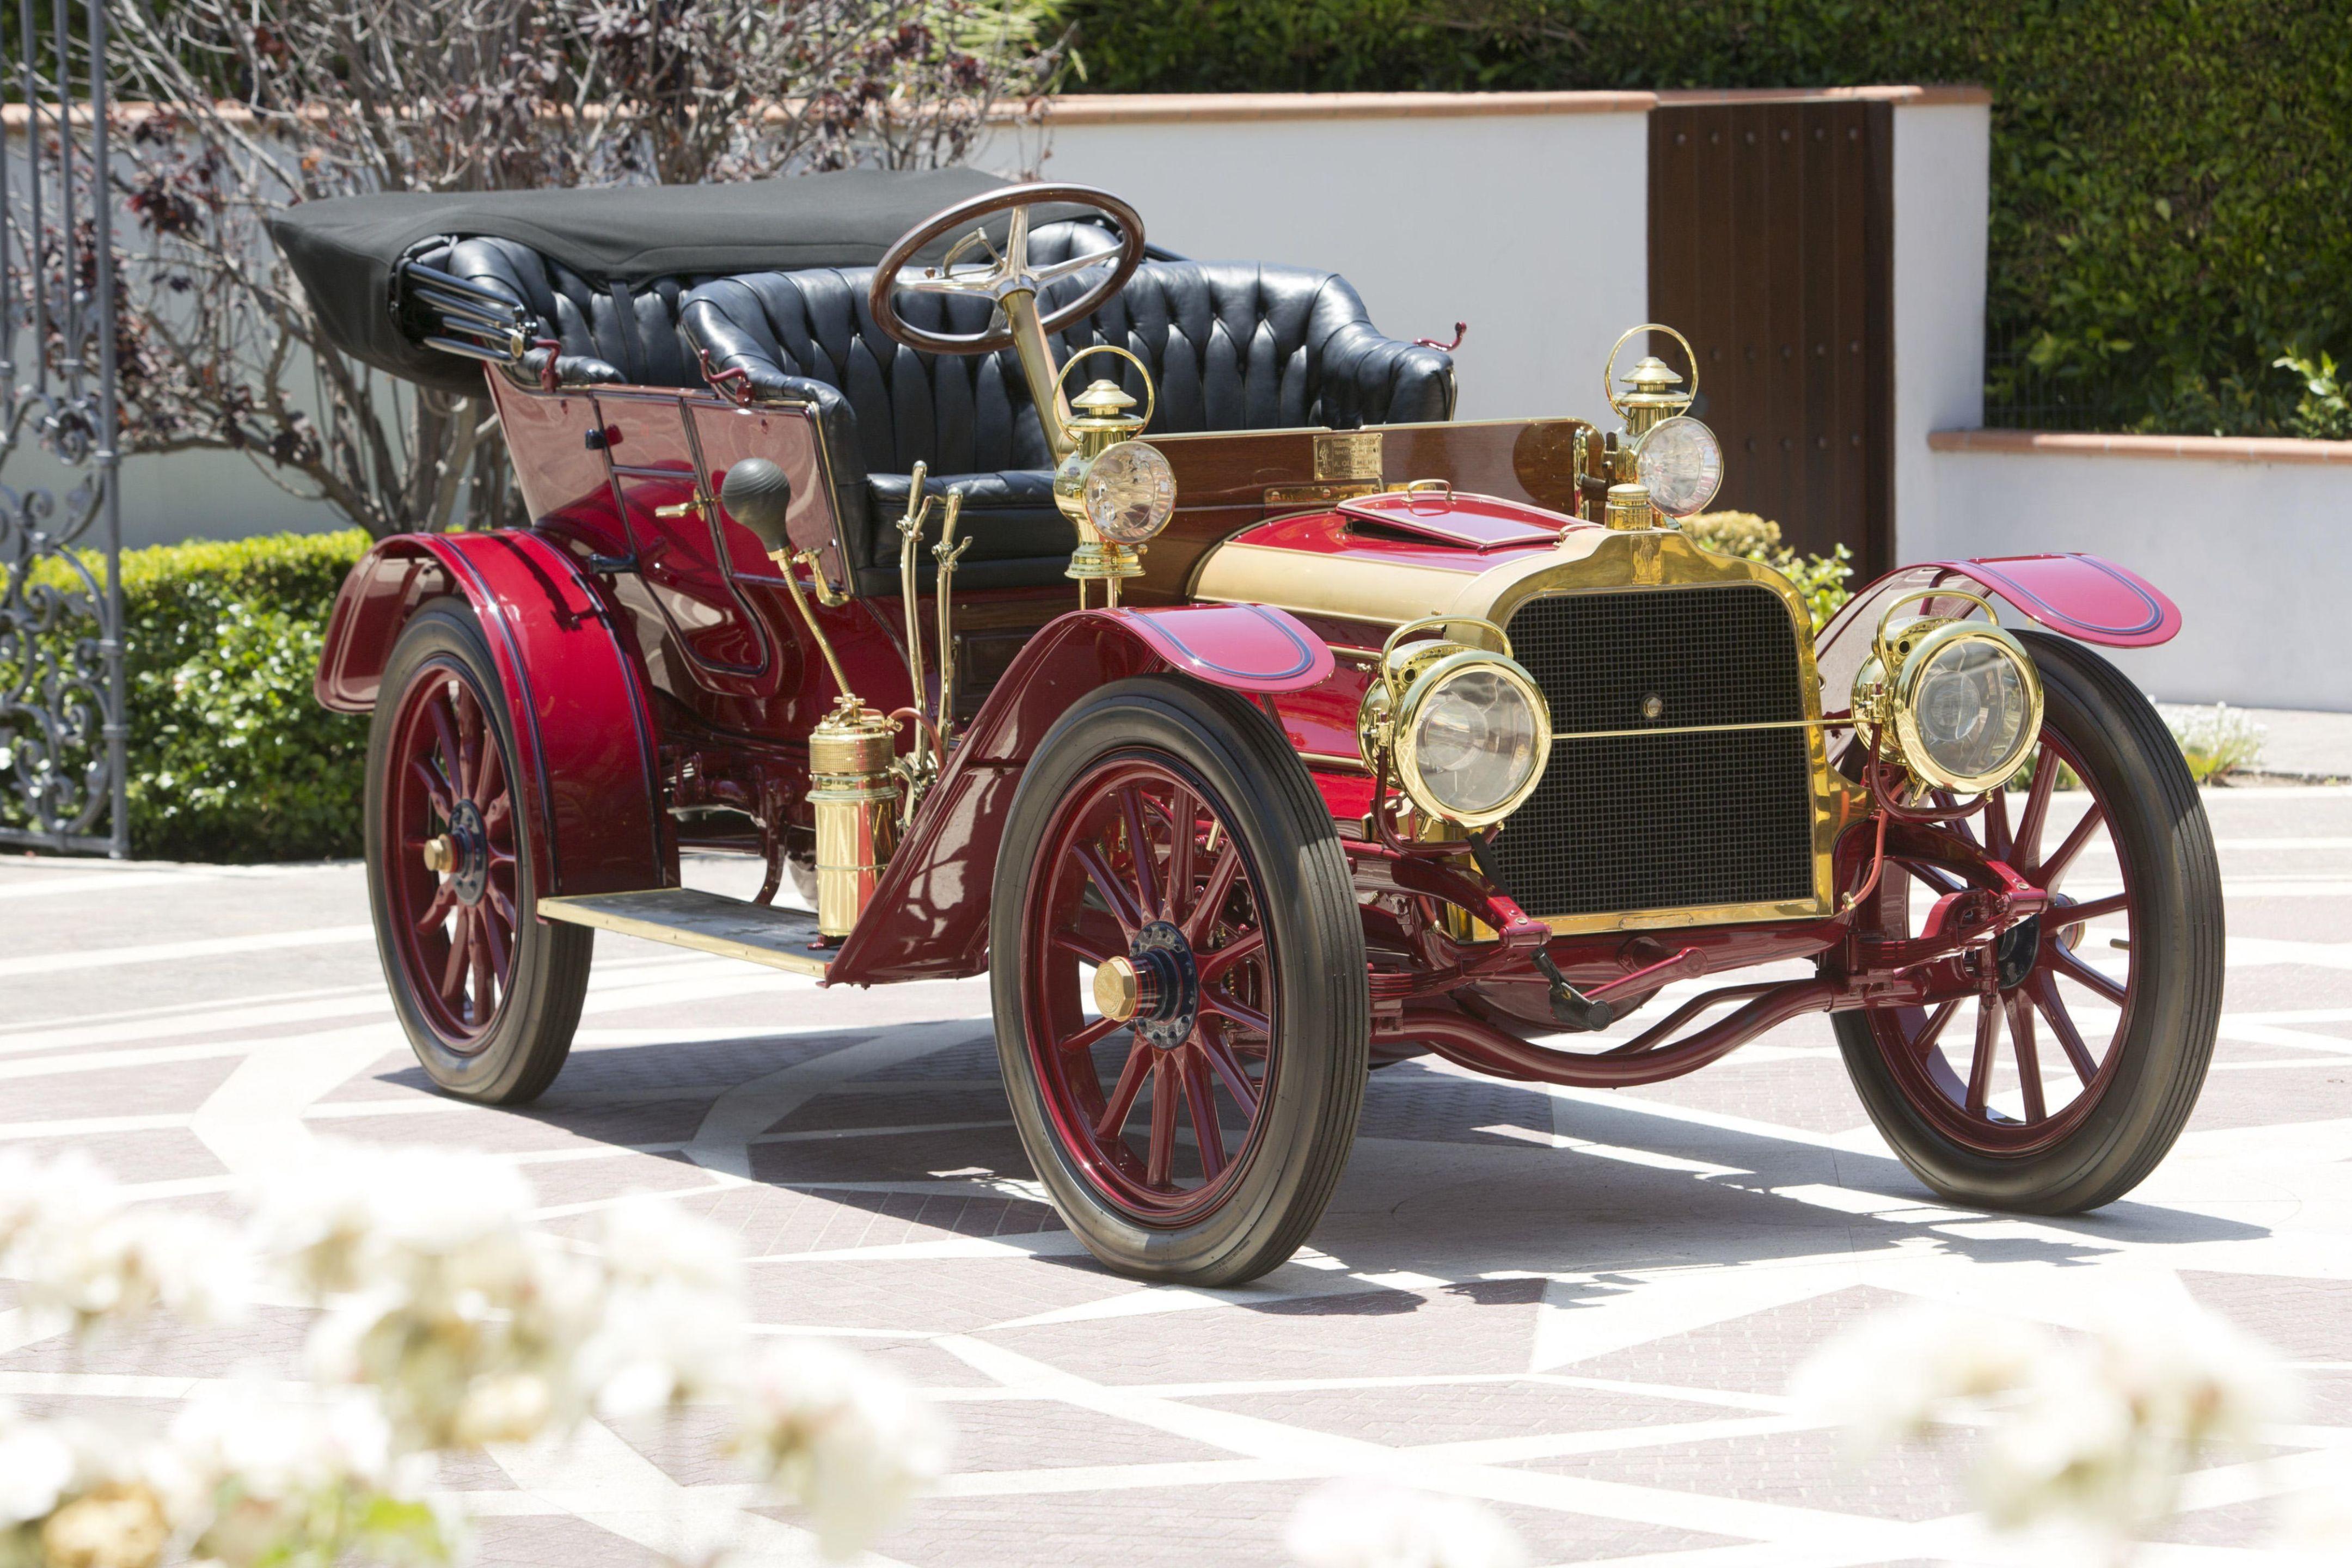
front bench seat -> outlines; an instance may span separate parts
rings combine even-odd
[[[850,569],[862,594],[895,594],[900,541],[894,525],[906,509],[914,463],[928,466],[927,493],[964,489],[963,531],[972,542],[958,580],[977,588],[1060,584],[1073,542],[1071,528],[1051,503],[1049,453],[1014,353],[934,355],[906,349],[882,333],[867,309],[871,268],[750,274],[709,280],[685,295],[679,331],[717,372],[738,371],[753,398],[803,403],[814,409],[833,470]],[[1371,324],[1360,296],[1338,275],[1302,268],[1160,258],[1144,262],[1118,297],[1055,340],[1060,359],[1095,342],[1114,342],[1149,364],[1160,401],[1150,429],[1162,434],[1448,419],[1454,401],[1452,361],[1445,352],[1385,339]],[[969,298],[903,292],[898,306],[911,322],[939,331],[984,331],[992,307]],[[1032,235],[1032,259],[1042,265],[1116,243],[1093,225],[1048,225]],[[1141,384],[1116,360],[1095,359],[1079,376],[1119,375],[1139,396]],[[1048,286],[1046,308],[1082,290],[1091,279],[1077,276]]]

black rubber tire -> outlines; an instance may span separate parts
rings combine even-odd
[[[1328,810],[1298,756],[1260,710],[1232,693],[1179,678],[1155,675],[1108,685],[1073,707],[1046,734],[1027,768],[1012,807],[994,874],[992,910],[992,987],[998,1047],[1013,1121],[1032,1164],[1065,1222],[1102,1264],[1129,1278],[1208,1287],[1239,1285],[1286,1262],[1312,1232],[1332,1197],[1351,1150],[1368,1072],[1370,1000],[1362,929],[1348,865]],[[1053,1127],[1024,1037],[1020,929],[1030,879],[1053,808],[1075,781],[1099,761],[1120,753],[1164,756],[1184,764],[1218,795],[1265,900],[1278,969],[1281,1068],[1262,1115],[1271,1117],[1233,1196],[1192,1226],[1149,1228],[1108,1203],[1075,1168]]]
[[[490,653],[471,610],[450,600],[426,605],[411,618],[388,659],[371,727],[366,774],[365,848],[371,910],[393,1005],[423,1068],[436,1088],[454,1097],[497,1106],[526,1103],[544,1092],[563,1067],[579,1020],[593,959],[593,930],[536,919],[539,872],[527,832],[517,832],[517,931],[509,986],[482,1047],[471,1055],[452,1051],[427,1022],[413,994],[415,978],[407,973],[392,937],[389,899],[383,884],[382,799],[397,698],[429,669],[446,670],[467,683],[491,720],[507,779],[520,779],[512,723]]]
[[[2174,738],[2144,694],[2108,662],[2079,643],[2032,632],[2022,633],[2046,692],[2045,724],[2080,754],[2108,811],[2110,833],[2133,867],[2136,882],[2135,987],[2122,1037],[2112,1048],[2124,1053],[2113,1079],[2081,1124],[2049,1148],[2006,1159],[1958,1144],[1921,1116],[1897,1085],[1864,1014],[1837,1015],[1836,1035],[1853,1081],[1874,1123],[1906,1166],[1936,1193],[1965,1207],[2053,1215],[2078,1213],[2111,1204],[2138,1185],[2170,1150],[2193,1110],[2205,1079],[2218,1028],[2224,978],[2224,907],[2215,852],[2200,798]]]

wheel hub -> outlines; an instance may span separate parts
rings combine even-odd
[[[1155,921],[1142,926],[1132,940],[1128,963],[1138,984],[1132,1023],[1138,1037],[1158,1049],[1171,1049],[1190,1037],[1198,1015],[1200,986],[1197,969],[1189,942],[1179,928],[1170,922]]]
[[[488,830],[478,807],[469,800],[459,800],[452,810],[448,832],[425,845],[425,857],[427,867],[448,877],[454,895],[465,905],[478,904],[487,893],[488,873]]]
[[[2041,917],[2035,914],[2001,932],[1994,948],[1998,985],[2003,991],[2012,990],[2023,981],[2032,970],[2038,958],[2042,936]]]

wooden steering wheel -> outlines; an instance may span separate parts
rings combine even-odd
[[[1041,327],[1049,334],[1092,313],[1122,289],[1144,257],[1145,237],[1142,220],[1131,205],[1105,191],[1077,184],[1039,183],[1009,186],[965,200],[933,216],[897,240],[877,267],[868,303],[877,323],[888,336],[909,348],[929,353],[970,355],[999,351],[1013,343],[1013,327],[1000,307],[991,331],[964,334],[933,332],[906,322],[894,309],[898,291],[984,297],[1001,307],[1006,296],[1024,291],[1035,295],[1047,282],[1115,262],[1108,276],[1070,303],[1044,317]],[[1031,267],[1028,253],[1031,209],[1051,203],[1092,208],[1115,219],[1123,238],[1118,250],[1087,253],[1040,268]],[[1005,211],[1011,213],[1003,251],[1000,255],[979,226],[952,246],[938,266],[923,268],[919,276],[901,277],[918,253],[951,232]],[[974,250],[987,258],[976,264]]]

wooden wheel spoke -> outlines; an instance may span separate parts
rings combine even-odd
[[[1150,1113],[1150,1133],[1146,1181],[1150,1187],[1162,1188],[1171,1186],[1177,1134],[1177,1104],[1180,1094],[1173,1065],[1165,1053],[1155,1053],[1160,1058],[1152,1065],[1152,1098]]]
[[[1996,1046],[2000,1033],[2000,1013],[1990,1001],[1980,998],[1972,1058],[1966,1093],[1966,1110],[1974,1114],[1982,1114],[1986,1108]]]
[[[456,795],[447,783],[425,758],[418,757],[410,762],[410,773],[425,792],[433,809],[446,821],[453,815]]]
[[[2062,842],[2059,847],[2037,869],[2036,880],[2047,890],[2055,891],[2066,870],[2104,820],[2104,809],[2094,800],[2083,817]]]
[[[1163,907],[1163,917],[1182,929],[1188,922],[1193,889],[1196,826],[1201,805],[1192,792],[1179,785],[1172,793],[1169,817],[1171,845]]]
[[[445,690],[430,703],[428,712],[439,751],[441,771],[451,785],[453,796],[462,792],[466,773],[458,728],[451,700]]]
[[[1955,998],[1940,1005],[1925,1021],[1918,1035],[1908,1043],[1915,1053],[1924,1057],[1934,1046],[1940,1034],[1960,1005],[1960,999]]]
[[[1206,1029],[1200,1032],[1198,1046],[1200,1053],[1242,1110],[1245,1119],[1255,1119],[1258,1107],[1259,1087],[1250,1077],[1230,1046],[1221,1039],[1213,1038]]]
[[[1197,946],[1204,940],[1232,892],[1241,868],[1239,851],[1230,834],[1225,836],[1208,871],[1200,900],[1184,924],[1187,939]]]
[[[503,763],[499,746],[487,734],[480,748],[481,753],[476,779],[468,793],[478,805],[504,795]]]
[[[445,880],[437,886],[433,899],[425,910],[415,922],[415,930],[420,935],[437,928],[446,920],[455,901],[455,889],[451,883]]]
[[[1145,1080],[1153,1068],[1154,1048],[1138,1039],[1132,1049],[1096,1124],[1095,1131],[1097,1139],[1107,1142],[1116,1139],[1128,1120]]]
[[[2047,811],[2054,788],[2057,765],[2045,748],[2037,750],[2033,772],[2012,841],[2012,867],[2021,872],[2036,868]]]
[[[1984,813],[1986,850],[1992,858],[2009,861],[2012,851],[2012,839],[2007,815],[2005,791],[1997,784],[1987,793]]]
[[[2053,942],[2050,947],[2049,969],[2053,973],[2063,974],[2118,1006],[2124,1005],[2127,993],[2126,987],[2088,964],[2070,950]]]
[[[1129,786],[1119,793],[1119,807],[1126,828],[1137,891],[1136,906],[1147,921],[1163,909],[1155,863],[1156,857],[1147,832],[1138,789]]]
[[[490,970],[494,975],[503,976],[509,970],[509,946],[505,928],[493,907],[481,910],[479,917],[488,955]]]
[[[2046,918],[2047,922],[2061,929],[2099,919],[2128,909],[2131,901],[2128,891],[2118,892],[2079,903],[2054,907]]]
[[[518,924],[516,904],[495,886],[487,889],[487,899],[497,914],[510,926]]]
[[[487,1023],[496,1008],[497,973],[493,965],[488,921],[478,907],[475,912],[478,930],[472,947],[473,990],[470,1012],[471,1021],[478,1025]]]
[[[1201,1010],[1205,1013],[1212,1013],[1231,1020],[1244,1028],[1271,1037],[1271,1022],[1265,1014],[1249,1006],[1228,995],[1204,989],[1201,997]]]
[[[1116,954],[1072,932],[1056,932],[1051,941],[1052,947],[1070,953],[1090,966],[1099,967]]]
[[[2027,996],[2021,991],[2010,996],[2005,1005],[2009,1033],[2021,1091],[2025,1120],[2029,1124],[2044,1120],[2047,1114],[2032,1020],[2034,1008]]]
[[[1181,1072],[1190,1115],[1193,1125],[1204,1179],[1214,1179],[1226,1164],[1210,1069],[1197,1058],[1185,1061]]]
[[[2046,975],[2038,974],[2028,979],[2025,987],[2044,1021],[2048,1023],[2084,1087],[2087,1089],[2095,1078],[2099,1065],[2084,1042],[2061,995]]]
[[[1265,946],[1265,936],[1263,929],[1254,929],[1237,937],[1224,946],[1197,958],[1200,984],[1205,988],[1220,980],[1236,964],[1263,952]]]
[[[472,944],[472,910],[461,907],[450,936],[449,950],[439,988],[439,994],[444,1001],[455,1005],[462,993]]]
[[[511,794],[502,792],[490,803],[481,810],[487,830],[497,832],[509,825],[511,818]]]
[[[467,693],[454,702],[461,749],[457,761],[457,772],[467,798],[478,799],[484,726],[480,710]]]
[[[1095,1045],[1126,1025],[1124,1021],[1108,1017],[1098,1017],[1058,1042],[1057,1048],[1066,1054],[1074,1054],[1090,1049]]]
[[[1073,857],[1090,880],[1128,938],[1132,939],[1144,920],[1132,895],[1104,860],[1097,845],[1079,845],[1072,850]]]

